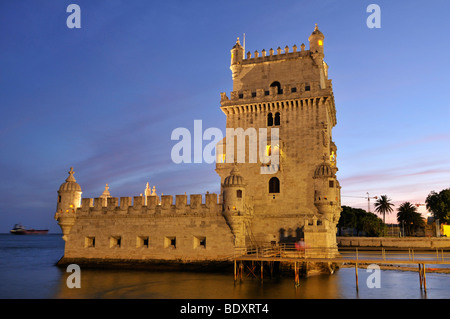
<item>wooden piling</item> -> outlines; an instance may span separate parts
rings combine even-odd
[[[261,266],[260,270],[261,274],[260,273],[261,278],[261,282],[263,282],[263,274],[264,270],[263,266],[263,262],[261,259]]]
[[[299,268],[297,266],[297,262],[294,262],[295,267],[294,274],[295,278],[294,279],[295,283],[295,287],[299,287],[300,286],[299,273]]]
[[[241,260],[240,265],[240,271],[239,269],[240,280],[242,283],[243,275],[243,264]]]
[[[426,287],[426,269],[425,264],[422,264],[423,272],[423,284],[424,290],[426,293],[427,288]]]
[[[419,278],[420,285],[420,289],[422,289],[422,280],[423,282],[422,277],[422,272],[421,265],[419,262],[418,266]]]
[[[359,287],[358,276],[358,265],[359,264],[355,263],[355,268],[356,284],[356,290],[359,291]]]

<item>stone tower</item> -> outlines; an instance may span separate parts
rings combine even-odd
[[[224,211],[227,206],[228,187],[225,183],[233,167],[237,166],[241,177],[246,181],[245,196],[246,204],[253,207],[252,219],[247,223],[253,238],[245,237],[246,244],[283,243],[293,242],[304,239],[307,246],[323,255],[333,255],[337,250],[335,232],[341,209],[340,204],[340,187],[336,177],[336,146],[332,139],[332,129],[336,124],[336,111],[331,81],[328,77],[328,67],[324,60],[324,36],[317,25],[309,38],[309,50],[305,50],[305,45],[273,49],[245,53],[238,39],[231,51],[231,65],[233,88],[229,98],[225,93],[221,93],[221,109],[226,115],[227,136],[217,146],[218,159],[215,170],[221,178],[224,201]],[[232,161],[227,157],[227,143],[232,143],[235,151],[240,137],[227,134],[229,130],[235,133],[239,130],[244,133],[241,142],[245,142],[245,162],[239,161],[236,150]],[[258,156],[252,157],[255,148],[248,147],[256,132],[258,142]],[[277,156],[278,162],[265,162],[264,156]],[[278,139],[273,139],[272,132],[278,132]],[[263,139],[262,132],[268,136],[267,140]]]
[[[58,198],[56,211],[55,218],[58,222],[62,230],[63,234],[63,239],[66,240],[69,233],[71,229],[75,222],[75,214],[76,210],[80,207],[81,203],[81,195],[82,193],[81,188],[74,177],[74,172],[72,166],[70,169],[68,178],[65,181],[60,187],[58,191]]]

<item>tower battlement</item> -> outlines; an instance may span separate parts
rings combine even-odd
[[[202,194],[193,194],[189,196],[189,204],[188,201],[188,195],[175,195],[175,202],[173,195],[154,196],[115,197],[110,197],[105,200],[104,198],[82,198],[81,202],[81,206],[73,211],[79,216],[94,215],[134,215],[138,214],[153,215],[175,215],[217,214],[221,214],[222,210],[222,205],[218,200],[218,195],[214,193],[208,193],[204,195],[204,202]],[[57,214],[64,214],[65,212],[61,211]]]
[[[309,56],[311,52],[310,50],[305,50],[305,46],[303,43],[301,46],[301,51],[298,51],[297,44],[292,47],[293,52],[289,52],[290,50],[288,46],[285,46],[284,51],[279,47],[277,48],[276,53],[272,48],[267,52],[264,48],[261,52],[261,56],[257,50],[252,54],[249,50],[246,54],[246,59],[242,60],[242,64],[262,63],[266,62],[283,60],[288,59],[292,59]]]

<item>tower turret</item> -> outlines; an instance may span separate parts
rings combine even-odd
[[[244,212],[245,204],[245,186],[243,178],[240,173],[237,167],[235,166],[230,173],[230,175],[224,179],[223,188],[223,195],[224,211]]]
[[[323,49],[324,43],[324,37],[323,33],[319,30],[317,24],[315,24],[315,28],[314,30],[308,39],[309,40],[310,48],[311,53],[316,53],[316,52],[324,54],[324,47]]]
[[[60,187],[58,191],[58,196],[57,209],[55,214],[55,218],[60,226],[62,230],[63,234],[63,239],[66,240],[69,233],[71,229],[75,222],[76,217],[75,213],[77,208],[81,206],[81,195],[82,193],[80,185],[77,183],[73,175],[74,175],[73,167],[71,167],[69,172],[69,176],[66,180]]]
[[[223,185],[223,213],[228,223],[235,238],[235,247],[245,247],[245,238],[246,216],[245,193],[245,185],[244,180],[235,164],[229,176],[224,179]]]
[[[337,217],[338,218],[341,211],[340,202],[340,187],[336,177],[337,168],[331,164],[328,160],[324,160],[324,162],[317,166],[314,175],[314,184],[315,194],[314,203],[318,210],[329,222],[333,223]]]
[[[73,166],[70,169],[68,178],[65,181],[60,187],[58,191],[58,195],[57,212],[71,212],[75,210],[80,207],[81,201],[81,195],[82,193],[80,185],[76,181],[73,175],[74,175]]]
[[[230,68],[232,72],[232,78],[234,79],[237,75],[241,69],[241,63],[244,58],[244,49],[242,45],[241,46],[239,38],[238,36],[236,43],[231,50],[231,64]]]

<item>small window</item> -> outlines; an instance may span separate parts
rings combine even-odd
[[[266,96],[270,95],[270,91],[266,91],[268,90],[264,91],[265,96]]]
[[[147,236],[138,236],[137,239],[137,248],[148,248],[149,246],[149,237]]]
[[[252,92],[252,97],[256,97],[256,92]]]
[[[121,246],[121,237],[119,236],[113,236],[111,237],[110,238],[110,248],[120,248]]]
[[[273,114],[271,113],[269,113],[267,119],[267,126],[273,126],[274,120],[273,118]]]
[[[278,111],[275,115],[275,120],[274,122],[275,126],[279,126],[280,124],[280,114]]]
[[[333,180],[329,180],[329,186],[330,188],[334,188],[334,181]]]
[[[293,93],[297,92],[297,88],[296,87],[292,87],[291,89],[291,93]]]
[[[305,85],[305,91],[310,91],[311,87],[310,89],[310,84],[308,83],[306,84]]]
[[[237,195],[236,193],[237,198],[242,198],[242,190],[237,190]]]
[[[58,196],[58,202],[61,203],[61,196]]]
[[[238,95],[239,99],[242,99],[243,98],[243,94],[241,93]]]
[[[317,226],[318,226],[322,225],[322,221],[321,220],[317,220]]]
[[[164,247],[167,248],[171,248],[175,249],[176,247],[176,237],[165,237],[164,243]]]
[[[280,193],[280,182],[278,178],[274,177],[272,177],[269,181],[269,193]]]
[[[93,236],[89,237],[86,237],[85,240],[85,247],[88,248],[95,247],[95,237],[91,237]]]
[[[206,237],[202,236],[195,236],[194,239],[194,248],[206,248]]]

